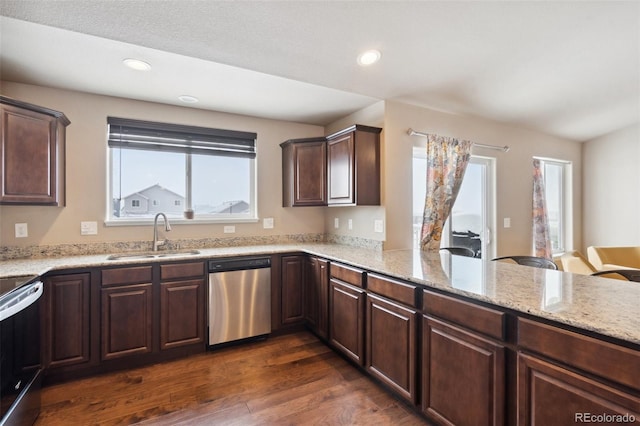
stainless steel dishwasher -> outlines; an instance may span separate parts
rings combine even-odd
[[[269,257],[243,257],[218,259],[209,261],[208,305],[208,346],[269,334],[271,330],[271,263]]]

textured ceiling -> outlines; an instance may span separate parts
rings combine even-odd
[[[460,114],[468,114],[519,125],[577,140],[587,140],[637,122],[640,116],[640,2],[502,1],[498,2],[424,1],[290,1],[286,2],[139,0],[130,1],[80,0],[53,1],[1,0],[0,14],[10,18],[1,20],[2,79],[175,104],[177,95],[188,94],[202,99],[196,107],[318,124],[323,124],[382,99],[391,99]],[[132,56],[152,62],[153,70],[143,77],[123,68],[120,60]],[[370,47],[382,51],[380,63],[364,69],[356,65],[356,54]]]

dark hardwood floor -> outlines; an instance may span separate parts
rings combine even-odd
[[[42,411],[36,425],[109,425],[137,423],[147,425],[362,425],[424,425],[429,423],[327,347],[310,333],[300,332],[196,355],[186,359],[45,387],[42,393]]]

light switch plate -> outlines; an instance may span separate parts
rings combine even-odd
[[[339,228],[339,218],[334,218],[334,228],[337,228],[335,229]]]
[[[510,228],[511,226],[511,219],[509,217],[505,217],[503,220],[503,224],[504,228]]]
[[[93,221],[82,221],[81,224],[81,235],[97,235],[98,232],[97,227],[97,222]]]
[[[384,224],[383,220],[381,220],[377,219],[379,220],[374,220],[374,232],[379,233],[383,233],[384,231]]]
[[[351,230],[353,229],[353,223],[352,219],[348,219],[348,229]]]
[[[266,229],[273,229],[274,227],[274,219],[272,218],[264,218],[263,221],[263,228]]]
[[[224,226],[224,233],[235,233],[235,226],[231,225],[232,226]]]
[[[28,227],[27,223],[16,223],[15,226],[15,238],[23,238],[28,237]]]

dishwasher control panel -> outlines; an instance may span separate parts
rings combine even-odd
[[[244,257],[242,258],[225,258],[209,260],[208,265],[209,272],[213,273],[217,272],[228,271],[264,268],[269,268],[271,265],[271,259],[268,257]]]

